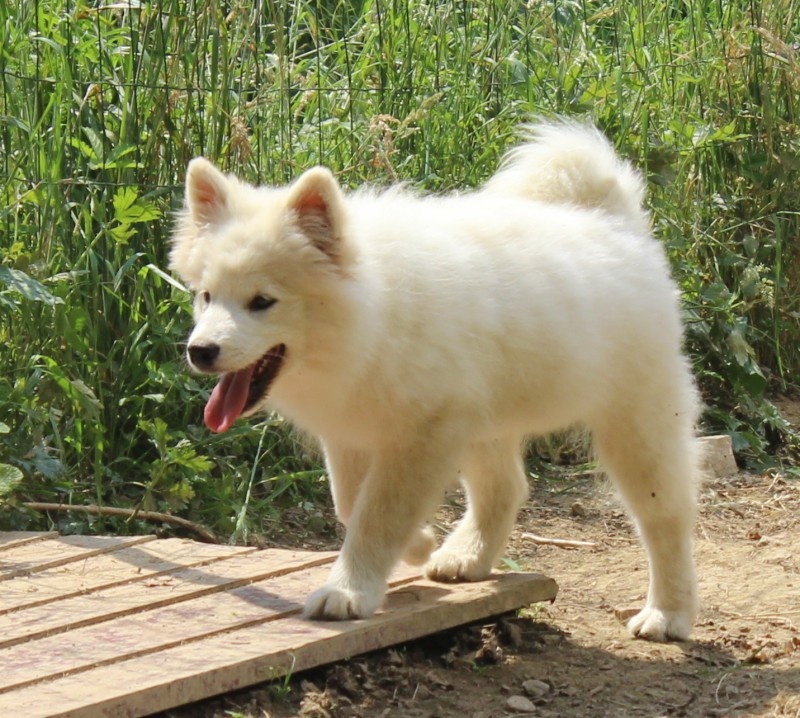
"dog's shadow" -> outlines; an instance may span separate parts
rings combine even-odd
[[[779,658],[773,663],[760,663],[744,660],[714,641],[690,641],[668,644],[652,644],[626,636],[620,631],[620,642],[608,646],[586,645],[547,621],[510,614],[423,636],[400,646],[399,654],[408,657],[409,665],[442,664],[474,672],[475,680],[486,686],[481,706],[487,708],[499,700],[502,705],[510,692],[524,693],[522,682],[533,677],[550,687],[533,700],[543,715],[572,715],[587,718],[611,716],[637,716],[655,718],[663,716],[716,717],[739,715],[796,715],[800,704],[800,665],[789,658]],[[375,652],[370,663],[372,672],[380,671],[382,653]],[[448,676],[446,690],[458,690],[460,678]],[[409,595],[397,597],[398,603],[415,601],[416,586]],[[620,647],[640,649],[616,652]],[[495,653],[492,644],[501,648]],[[442,686],[432,685],[433,692]]]

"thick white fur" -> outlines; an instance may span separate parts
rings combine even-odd
[[[254,188],[220,173],[204,160],[193,160],[187,178],[187,206],[175,235],[171,265],[201,297],[190,344],[216,343],[222,348],[215,371],[232,371],[251,364],[278,342],[288,347],[284,366],[269,392],[268,405],[321,440],[337,512],[348,533],[327,583],[310,597],[305,611],[309,617],[339,619],[368,616],[381,606],[390,570],[402,556],[425,564],[428,576],[445,581],[485,579],[498,560],[528,489],[520,452],[525,437],[581,423],[592,432],[597,456],[614,480],[640,532],[650,563],[650,585],[645,608],[628,624],[633,634],[655,640],[688,637],[697,606],[691,543],[697,474],[693,432],[698,402],[682,346],[677,292],[661,247],[650,235],[640,176],[594,128],[559,122],[528,128],[525,140],[481,190],[448,196],[421,196],[406,190],[343,192],[327,169],[312,168],[286,189]],[[466,515],[438,550],[426,525],[449,483],[459,477],[470,499]],[[267,312],[248,312],[248,300],[260,293],[278,300]]]

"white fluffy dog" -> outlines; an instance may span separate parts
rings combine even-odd
[[[498,561],[528,489],[520,451],[526,437],[582,423],[591,431],[597,456],[614,480],[637,525],[649,558],[650,582],[646,605],[628,624],[634,635],[656,640],[688,637],[696,610],[696,587],[692,557],[696,464],[693,430],[699,400],[684,356],[677,294],[662,247],[651,237],[640,176],[594,128],[557,121],[528,128],[524,144],[511,152],[497,174],[476,192],[426,197],[404,189],[344,192],[328,169],[311,168],[286,188],[253,187],[221,173],[202,158],[189,163],[185,207],[175,234],[170,264],[195,292],[196,325],[188,343],[188,361],[196,371],[222,376],[206,406],[205,421],[212,431],[225,431],[238,418],[269,406],[318,438],[323,447],[337,514],[347,529],[345,542],[328,580],[306,603],[306,616],[321,619],[367,617],[381,606],[391,569],[400,558],[424,564],[427,576],[441,581],[484,580]],[[462,480],[469,500],[467,513],[438,550],[427,524],[451,481]]]

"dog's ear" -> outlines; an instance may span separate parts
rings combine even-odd
[[[228,206],[229,180],[206,159],[199,157],[192,160],[188,166],[186,180],[186,202],[189,213],[196,225],[213,224],[218,223],[227,217],[229,210]]]
[[[330,170],[323,167],[315,167],[302,174],[290,188],[287,206],[296,213],[298,227],[314,246],[338,263],[345,261],[343,241],[345,218],[344,198],[337,182]]]

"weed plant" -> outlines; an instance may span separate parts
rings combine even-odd
[[[476,185],[490,175],[520,122],[534,113],[592,118],[647,174],[657,234],[667,247],[683,293],[690,351],[707,403],[706,428],[731,433],[742,458],[760,462],[787,437],[787,427],[766,396],[797,383],[800,342],[797,239],[800,222],[800,9],[796,0],[658,0],[631,2],[616,0],[353,0],[230,0],[224,4],[197,0],[22,0],[0,4],[0,482],[6,501],[0,528],[42,528],[45,519],[20,507],[24,499],[127,506],[176,511],[239,539],[284,505],[318,500],[324,477],[314,456],[300,446],[277,418],[212,436],[202,425],[200,414],[209,383],[188,373],[181,346],[190,325],[188,296],[165,271],[171,215],[182,201],[182,178],[188,159],[200,153],[253,182],[283,183],[316,162],[331,166],[345,185],[406,180],[435,191]],[[132,521],[127,525],[66,514],[52,517],[62,530],[151,530]]]

